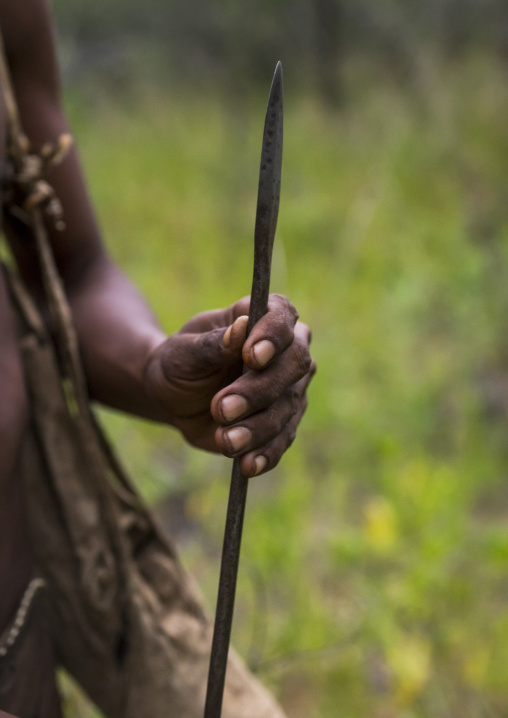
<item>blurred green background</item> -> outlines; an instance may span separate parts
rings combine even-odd
[[[55,6],[67,106],[108,245],[118,261],[145,292],[168,332],[176,331],[193,312],[229,304],[249,291],[258,164],[265,103],[275,62],[283,60],[286,86],[283,185],[271,288],[289,295],[313,331],[313,353],[319,365],[298,439],[277,470],[250,485],[233,640],[250,665],[275,692],[291,718],[486,718],[508,716],[508,203],[508,5],[496,0],[304,0],[259,2],[130,0],[57,0]],[[104,420],[143,492],[154,503],[202,587],[210,611],[214,610],[231,462],[188,449],[174,431],[105,413]],[[80,698],[69,696],[69,715],[87,715]]]

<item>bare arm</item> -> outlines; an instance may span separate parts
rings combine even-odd
[[[143,371],[147,353],[163,340],[164,336],[151,312],[134,287],[111,261],[104,248],[80,167],[77,151],[73,148],[60,166],[52,170],[49,179],[64,207],[66,230],[49,232],[56,261],[67,290],[79,336],[92,395],[101,401],[119,408],[161,419],[159,410],[154,412],[153,402],[145,400]],[[36,149],[69,130],[61,104],[59,80],[49,8],[44,0],[9,0],[3,4],[0,16],[11,73],[24,130]],[[33,255],[20,234],[20,226],[10,233],[14,238],[21,269],[27,281],[34,287],[38,279]]]
[[[238,319],[248,311],[248,302],[240,301],[228,309],[205,313],[191,320],[181,331],[167,339],[144,300],[105,252],[75,150],[48,177],[62,203],[67,227],[63,232],[50,231],[50,241],[71,305],[92,397],[119,409],[176,425],[192,444],[232,456],[242,456],[242,470],[250,476],[276,464],[291,441],[306,404],[304,392],[314,370],[308,351],[310,334],[304,325],[296,324],[297,314],[285,298],[272,299],[269,312],[246,341],[244,320]],[[46,0],[5,0],[0,7],[0,19],[24,129],[35,148],[69,130],[62,110],[50,12]],[[38,281],[31,252],[27,251],[20,226],[8,227],[24,278],[35,288]],[[256,354],[255,347],[268,349],[262,362]],[[242,377],[242,357],[252,371]]]

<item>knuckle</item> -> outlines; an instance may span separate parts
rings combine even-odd
[[[296,367],[299,377],[303,377],[310,372],[312,365],[312,360],[307,346],[299,344],[294,347],[294,356],[296,364]]]
[[[296,437],[296,429],[292,428],[288,428],[287,435],[287,448],[289,448],[293,443]]]
[[[302,400],[298,391],[294,388],[289,391],[290,412],[290,417],[294,416],[298,411],[301,405]]]
[[[285,307],[284,310],[290,316],[294,324],[298,321],[299,315],[295,307],[284,295],[277,293],[273,293],[270,297],[270,303]]]
[[[299,314],[295,307],[292,303],[288,301],[288,308],[290,312],[295,324],[299,319]]]
[[[227,456],[228,454],[227,446],[225,444],[223,438],[223,432],[221,428],[218,428],[215,433],[215,442],[218,450],[222,453]]]

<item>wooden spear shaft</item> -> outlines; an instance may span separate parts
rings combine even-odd
[[[280,192],[283,136],[283,88],[282,67],[280,61],[276,67],[271,87],[265,119],[261,157],[255,230],[254,253],[254,266],[248,329],[248,333],[268,310],[272,250],[278,215]],[[219,586],[205,707],[204,718],[220,718],[221,714],[236,589],[244,516],[247,496],[248,480],[241,473],[239,459],[234,459],[225,529]]]

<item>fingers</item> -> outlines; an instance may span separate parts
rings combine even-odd
[[[265,367],[275,356],[279,355],[290,346],[294,338],[294,328],[298,318],[297,311],[287,298],[278,294],[270,294],[268,302],[268,312],[256,323],[243,348],[243,361],[250,368],[258,370]],[[225,326],[235,323],[240,318],[248,315],[250,306],[250,297],[246,296],[228,308],[198,315],[185,325],[181,331],[204,331],[205,324],[210,329],[212,322],[216,326]]]
[[[190,378],[196,380],[209,378],[215,371],[240,362],[242,348],[244,344],[247,332],[248,317],[244,315],[239,317],[227,328],[214,328],[206,332],[200,333],[180,332],[172,336],[163,349],[162,358],[162,368],[167,380],[173,382],[179,378]]]
[[[273,405],[266,409],[227,426],[221,426],[216,430],[215,437],[218,448],[229,457],[240,457],[240,467],[243,474],[248,477],[261,474],[277,465],[283,454],[294,440],[297,427],[307,406],[306,389],[315,371],[315,367],[313,363],[305,376],[288,389]]]
[[[271,470],[277,465],[285,452],[291,445],[295,439],[297,427],[304,412],[306,407],[306,400],[301,411],[290,420],[281,433],[277,435],[274,439],[259,450],[252,451],[240,457],[240,468],[243,475],[247,477],[251,477],[258,476]]]
[[[263,371],[249,371],[238,378],[214,396],[211,406],[212,417],[220,424],[226,424],[263,410],[274,404],[284,392],[294,385],[311,371],[312,363],[309,351],[310,333],[307,326],[298,322],[294,329],[293,342],[282,354],[273,359]]]
[[[265,367],[276,357],[283,353],[294,342],[294,329],[298,319],[298,314],[292,304],[282,295],[273,294],[269,296],[268,311],[256,324],[253,328],[243,347],[243,362],[251,369],[259,370]]]
[[[200,313],[187,322],[176,336],[183,335],[201,335],[215,330],[224,332],[224,347],[229,348],[234,352],[243,346],[243,361],[251,369],[259,370],[265,367],[276,357],[283,353],[292,343],[294,339],[294,327],[299,317],[293,305],[282,295],[273,294],[269,297],[267,314],[257,322],[248,338],[246,336],[250,298],[246,296],[228,308]],[[234,340],[232,344],[228,345],[231,336]],[[202,360],[206,361],[207,353]]]
[[[216,432],[216,440],[221,449],[226,455],[233,457],[243,454],[252,449],[267,444],[276,436],[281,433],[284,427],[291,419],[298,410],[299,397],[294,389],[285,393],[276,403],[268,409],[248,417],[234,424],[219,427]]]
[[[226,330],[222,340],[223,346],[233,352],[240,350],[243,346],[247,337],[248,317],[247,315],[240,315]]]
[[[171,336],[158,349],[150,363],[157,371],[148,372],[151,393],[156,396],[169,417],[168,421],[178,427],[193,445],[220,451],[229,457],[239,457],[242,473],[246,476],[254,476],[274,467],[293,440],[299,422],[307,405],[305,391],[316,369],[309,352],[311,336],[308,326],[298,321],[298,315],[292,304],[283,296],[270,294],[267,314],[259,320],[247,338],[249,298],[245,298],[226,309],[203,313],[192,318],[178,333]]]

